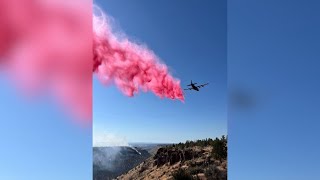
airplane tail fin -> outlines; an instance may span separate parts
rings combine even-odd
[[[191,79],[191,84],[193,84],[194,85],[198,83],[193,83]]]

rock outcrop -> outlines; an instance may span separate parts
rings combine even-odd
[[[176,172],[180,171],[185,173],[189,176],[194,179],[207,180],[227,180],[227,160],[217,160],[213,158],[211,153],[213,148],[211,146],[201,147],[197,146],[185,148],[171,146],[169,147],[163,147],[159,148],[155,155],[149,158],[138,166],[131,170],[127,173],[117,178],[127,180],[136,179],[140,180],[145,179],[157,179],[170,180],[178,179],[175,176]]]

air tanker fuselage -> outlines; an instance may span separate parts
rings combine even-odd
[[[199,91],[199,89],[196,85],[195,87],[195,84],[192,83],[191,85],[194,90]]]

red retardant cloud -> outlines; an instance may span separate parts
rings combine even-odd
[[[139,89],[152,92],[160,97],[184,100],[183,92],[180,86],[179,80],[175,79],[170,75],[166,66],[160,62],[154,53],[146,48],[136,44],[125,38],[120,40],[111,32],[111,28],[105,16],[98,17],[92,14],[92,1],[88,0],[0,0],[0,69],[5,71],[17,86],[27,95],[31,95],[49,91],[65,107],[82,123],[91,124],[92,120],[92,76],[94,71],[104,83],[114,82],[118,88],[128,96],[133,96]]]
[[[67,109],[75,115],[77,120],[86,124],[91,124],[92,116],[92,20],[92,1],[88,0],[79,0],[75,1],[61,0],[0,0],[0,67],[10,75],[9,77],[28,95],[32,94],[37,94],[43,90],[50,91],[58,101],[64,105]]]
[[[93,66],[93,71],[97,73],[101,81],[105,83],[114,82],[123,93],[129,96],[134,96],[134,94],[138,92],[139,88],[145,91],[150,91],[162,98],[178,99],[184,101],[183,91],[180,86],[180,81],[174,78],[169,74],[168,69],[164,64],[160,63],[158,57],[153,52],[146,48],[138,45],[130,41],[126,38],[121,39],[116,37],[112,32],[108,17],[104,14],[102,12],[100,16],[94,15],[93,20],[94,33],[93,52],[94,57]]]

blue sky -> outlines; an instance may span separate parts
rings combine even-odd
[[[94,133],[108,133],[120,138],[125,138],[129,142],[176,142],[220,136],[227,133],[226,91],[227,85],[226,34],[226,1],[184,1],[151,1],[146,0],[138,1],[112,1],[102,0],[96,2],[105,12],[114,18],[117,28],[121,28],[130,38],[144,43],[160,57],[168,66],[173,75],[181,80],[182,87],[190,83],[191,78],[194,82],[203,83],[211,83],[199,92],[190,91],[185,93],[185,103],[165,99],[161,99],[150,93],[140,93],[133,98],[126,97],[114,86],[108,87],[102,86],[96,78],[93,83],[94,93],[93,109],[94,113]]]
[[[259,1],[253,0],[240,1],[228,0],[228,75],[229,87],[242,88],[251,92],[257,103],[255,107],[244,112],[228,110],[228,124],[229,144],[228,171],[228,178],[240,180],[278,180],[320,179],[319,171],[320,153],[319,139],[320,135],[319,108],[320,103],[319,94],[320,90],[319,81],[319,62],[320,22],[319,1],[290,1],[268,0]]]
[[[61,112],[57,105],[44,96],[33,99],[29,99],[24,96],[9,82],[7,77],[0,75],[0,100],[1,98],[0,108],[0,179],[8,179],[12,180],[31,179],[37,180],[48,179],[81,179],[86,180],[92,178],[92,138],[91,129],[78,126],[71,122],[71,120]]]

